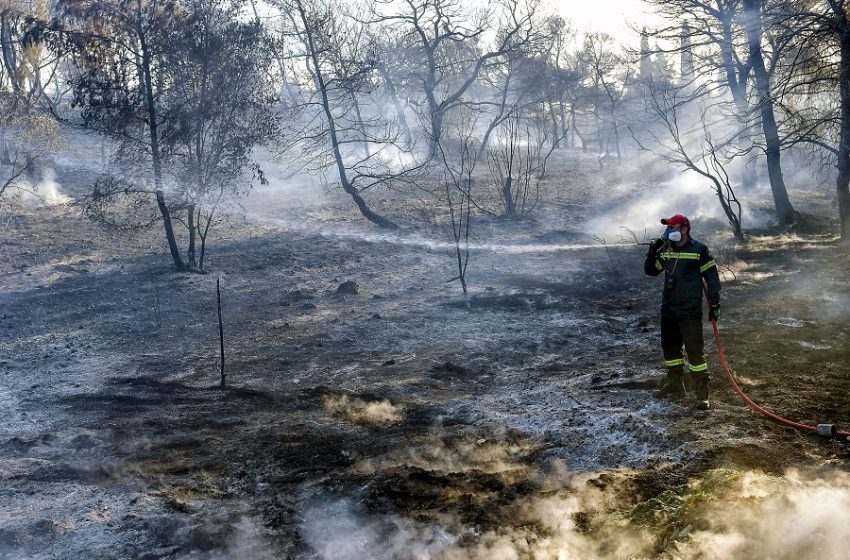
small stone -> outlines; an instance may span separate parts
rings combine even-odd
[[[358,295],[359,291],[357,283],[351,280],[344,282],[338,286],[336,293],[344,295]]]

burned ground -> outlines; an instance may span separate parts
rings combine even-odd
[[[14,218],[1,243],[0,401],[6,420],[0,428],[0,558],[408,558],[477,558],[509,542],[516,558],[544,558],[557,532],[540,508],[563,507],[576,542],[585,536],[596,542],[585,558],[619,556],[622,550],[606,535],[614,515],[721,469],[782,475],[789,469],[846,471],[848,446],[772,424],[745,407],[726,385],[708,338],[713,410],[697,414],[685,403],[658,401],[651,394],[660,376],[657,321],[659,283],[642,275],[642,249],[619,246],[540,252],[474,250],[470,264],[471,311],[466,311],[447,251],[411,241],[440,234],[439,227],[381,237],[359,222],[342,229],[315,216],[271,224],[253,220],[227,225],[211,248],[209,276],[170,273],[155,232],[127,239],[96,229],[67,208],[32,209]],[[850,264],[830,235],[832,225],[816,218],[794,233],[761,232],[737,246],[717,230],[705,232],[729,271],[724,286],[722,335],[738,380],[753,399],[795,421],[850,425],[847,346]],[[547,211],[572,215],[556,225],[481,221],[479,243],[595,243],[586,233],[592,200],[565,198]],[[215,282],[221,277],[229,386],[218,388]],[[668,532],[628,549],[630,555],[674,554],[685,536]],[[336,293],[344,281],[357,282],[357,294]],[[595,499],[562,505],[589,490]]]

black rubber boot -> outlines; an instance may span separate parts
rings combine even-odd
[[[710,408],[710,404],[708,396],[708,389],[709,377],[708,372],[693,372],[690,374],[694,377],[694,382],[696,403],[695,405],[698,410],[707,410]]]
[[[683,397],[685,393],[685,389],[683,381],[683,368],[668,368],[667,378],[660,388],[655,393],[656,397],[663,398],[679,398]]]
[[[684,372],[683,377],[683,381],[684,387],[686,392],[690,393],[694,393],[695,389],[694,373],[688,370]]]

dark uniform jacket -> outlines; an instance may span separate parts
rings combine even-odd
[[[712,304],[719,304],[721,287],[717,267],[707,247],[690,237],[684,246],[678,247],[672,243],[662,248],[659,253],[650,252],[647,256],[644,267],[646,274],[654,276],[664,273],[665,279],[662,301],[662,312],[674,314],[679,317],[702,316],[703,286],[703,278],[706,282],[709,299]]]

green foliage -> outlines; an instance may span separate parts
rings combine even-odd
[[[78,109],[82,125],[117,140],[116,158],[121,167],[120,176],[99,178],[83,205],[87,214],[98,222],[133,229],[137,224],[159,221],[139,214],[159,213],[177,270],[186,270],[173,232],[172,215],[187,228],[189,269],[195,269],[195,238],[201,239],[201,253],[214,216],[222,215],[221,208],[250,188],[252,178],[264,177],[252,157],[255,146],[275,140],[279,128],[274,81],[268,71],[276,46],[258,20],[245,18],[245,2],[241,0],[58,0],[56,10],[62,17],[32,32],[58,56],[66,57],[75,67],[68,80],[73,93],[72,108]]]
[[[715,501],[722,494],[735,487],[743,476],[741,471],[721,468],[708,471],[702,478],[673,490],[666,490],[656,496],[638,504],[624,515],[630,522],[652,530],[656,536],[656,547],[659,552],[665,551],[676,542],[687,540],[694,526],[696,516],[705,504]]]

